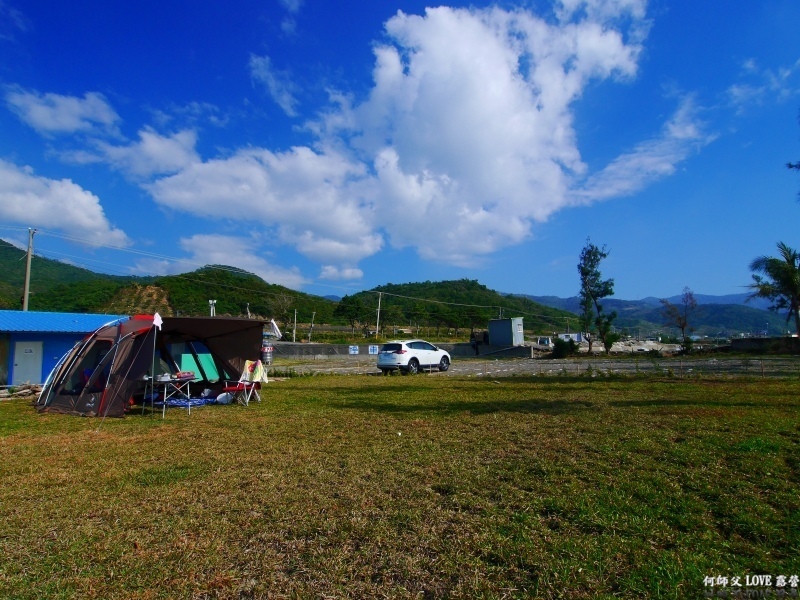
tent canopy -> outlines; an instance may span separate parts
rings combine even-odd
[[[258,358],[265,321],[254,319],[218,317],[163,317],[160,329],[153,325],[153,315],[138,315],[100,328],[82,340],[62,359],[50,375],[37,402],[39,412],[57,412],[91,416],[123,416],[132,399],[143,392],[148,378],[167,372],[194,371],[197,382],[210,389],[221,388],[225,380],[238,379],[246,360]]]

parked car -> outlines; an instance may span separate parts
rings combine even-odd
[[[402,374],[417,373],[421,369],[436,368],[440,371],[448,371],[451,362],[449,353],[426,341],[418,340],[397,340],[388,342],[383,345],[378,355],[377,367],[386,375],[398,369]]]

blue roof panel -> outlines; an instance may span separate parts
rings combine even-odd
[[[76,313],[65,313],[26,311],[0,310],[0,332],[28,332],[51,333],[90,333],[108,323],[121,319],[127,320],[129,317],[125,315],[115,315]]]

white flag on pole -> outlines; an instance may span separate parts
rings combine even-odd
[[[270,322],[271,324],[272,331],[276,339],[280,339],[282,334],[281,333],[277,325],[274,320],[272,318]]]
[[[161,327],[163,322],[161,317],[159,313],[157,312],[156,312],[153,317],[153,322],[154,326],[161,330]]]

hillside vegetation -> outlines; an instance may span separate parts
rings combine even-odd
[[[388,284],[344,298],[340,301],[295,291],[280,285],[269,283],[249,272],[222,265],[210,265],[189,273],[155,277],[123,277],[99,274],[49,259],[35,256],[32,262],[31,293],[28,306],[31,310],[113,314],[160,313],[165,316],[196,316],[209,314],[209,300],[215,300],[216,315],[251,316],[276,319],[285,330],[294,321],[295,311],[299,323],[310,323],[313,317],[315,324],[374,326],[377,320],[378,298],[381,297],[381,321],[383,325],[445,328],[458,334],[468,328],[485,329],[489,319],[500,317],[523,317],[526,330],[541,332],[560,331],[571,316],[565,311],[544,306],[529,299],[504,295],[472,280],[394,284]],[[25,252],[3,242],[0,248],[0,308],[20,309],[24,280]],[[355,305],[356,312],[345,310],[351,303]]]
[[[33,256],[29,306],[30,310],[113,314],[160,313],[165,316],[196,316],[209,314],[209,300],[216,300],[216,315],[274,317],[284,330],[297,319],[298,323],[349,326],[354,330],[373,330],[377,322],[380,297],[380,327],[409,328],[425,327],[461,335],[467,330],[485,329],[490,319],[501,317],[523,317],[526,332],[545,334],[577,328],[577,299],[501,294],[473,280],[388,284],[336,300],[295,291],[280,285],[269,283],[251,273],[223,265],[210,265],[189,273],[155,277],[116,276],[101,274],[46,258]],[[732,304],[700,304],[691,321],[697,333],[706,334],[768,331],[774,334],[785,330],[785,319],[780,315],[751,307]],[[24,251],[0,240],[0,309],[21,309],[26,264]],[[650,299],[636,302],[609,299],[603,304],[619,313],[617,326],[628,332],[643,333],[663,328],[661,309]]]
[[[523,297],[505,295],[490,289],[475,280],[462,279],[453,281],[389,284],[343,298],[337,313],[347,315],[351,324],[375,324],[379,297],[381,302],[381,323],[412,327],[419,324],[431,325],[451,329],[486,329],[489,319],[523,317],[526,330],[544,333],[563,330],[567,319],[575,317],[562,310],[548,307]],[[353,311],[344,310],[349,304]]]
[[[34,255],[32,259],[31,271],[37,275],[30,280],[30,298],[61,285],[92,281],[117,279],[111,276],[101,275],[88,270]],[[11,309],[21,309],[26,266],[26,252],[0,239],[0,308]]]
[[[316,296],[300,293],[281,286],[267,283],[255,275],[226,266],[208,266],[191,273],[171,276],[155,277],[116,276],[97,273],[61,262],[33,255],[32,259],[29,304],[30,310],[93,313],[126,314],[159,312],[166,316],[193,316],[209,314],[209,299],[217,300],[216,311],[219,315],[247,315],[248,305],[253,316],[283,318],[287,323],[294,315],[294,310],[309,320],[315,311],[320,318],[330,320],[335,303]],[[21,310],[26,264],[26,252],[0,239],[0,308]]]

